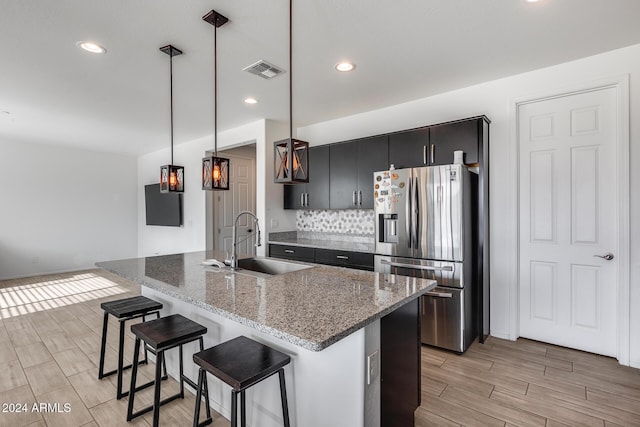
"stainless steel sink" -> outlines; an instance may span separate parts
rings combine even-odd
[[[272,275],[282,274],[301,270],[310,268],[313,266],[290,262],[283,260],[279,260],[268,258],[246,258],[242,259],[238,259],[238,272],[241,273],[245,270]]]

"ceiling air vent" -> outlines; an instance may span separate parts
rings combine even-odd
[[[260,60],[246,67],[242,70],[259,76],[266,79],[270,79],[284,73],[284,70],[264,60]]]

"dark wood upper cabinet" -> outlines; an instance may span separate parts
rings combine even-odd
[[[330,209],[373,209],[373,172],[388,169],[388,139],[385,135],[331,145],[330,156]]]
[[[479,159],[478,155],[479,143],[483,119],[479,118],[475,119],[448,123],[430,127],[430,146],[429,150],[433,150],[433,160],[429,163],[432,165],[441,165],[454,163],[454,151],[460,150],[465,152],[465,164],[471,164],[478,163]]]
[[[304,196],[306,193],[307,184],[288,184],[284,185],[284,209],[304,209],[304,202],[305,204]]]
[[[326,209],[329,204],[329,179],[330,169],[329,146],[320,146],[316,147],[311,147],[309,152],[310,170],[310,182],[306,184],[307,188],[306,208],[311,209]]]
[[[358,188],[360,200],[360,204],[359,208],[366,209],[374,209],[374,204],[373,173],[379,171],[386,170],[389,168],[388,151],[388,135],[383,135],[374,137],[362,139],[357,141],[358,151]]]
[[[357,175],[357,143],[353,142],[334,144],[330,146],[330,201],[329,205],[330,209],[353,209],[357,208],[357,197],[356,193],[358,186]]]
[[[483,141],[485,129],[489,120],[483,116],[435,125],[405,131],[310,148],[309,184],[285,185],[284,209],[373,209],[374,204],[372,178],[373,172],[388,169],[392,163],[396,169],[448,164],[454,163],[453,152],[459,150],[465,151],[465,164],[479,164],[483,169],[483,151],[488,150]]]
[[[328,209],[329,205],[329,145],[325,146],[310,147],[309,152],[309,182],[305,184],[297,184],[285,185],[284,192],[284,209]]]
[[[429,166],[430,132],[429,128],[421,128],[392,134],[389,135],[389,164],[393,164],[396,169]]]

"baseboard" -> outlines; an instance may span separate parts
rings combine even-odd
[[[493,337],[506,340],[514,341],[518,338],[511,338],[508,333],[503,334],[501,333],[497,333],[492,331],[490,334],[491,337]]]
[[[631,360],[630,362],[630,366],[634,368],[640,369],[640,360]]]

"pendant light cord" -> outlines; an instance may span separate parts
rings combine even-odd
[[[217,26],[214,25],[214,154],[216,158],[218,154],[217,151]]]
[[[289,129],[290,139],[293,140],[293,124],[292,120],[293,114],[293,106],[292,99],[293,95],[292,88],[292,82],[293,78],[292,76],[293,72],[292,63],[292,18],[292,0],[290,0],[289,3],[289,74]]]
[[[169,48],[170,64],[170,122],[171,144],[171,164],[173,165],[174,161],[173,150],[174,130],[173,117],[173,74],[172,70],[173,52],[173,48],[171,47]]]

